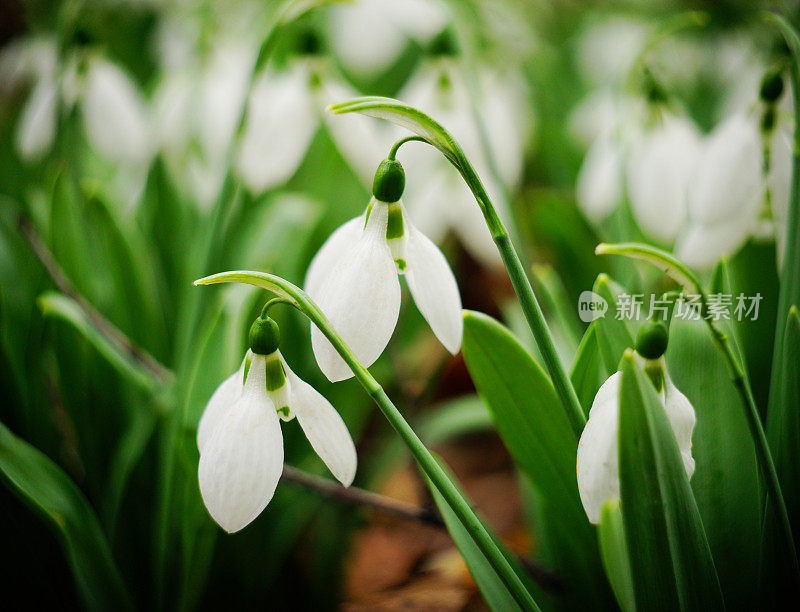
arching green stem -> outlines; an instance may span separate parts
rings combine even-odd
[[[195,281],[196,285],[237,282],[258,286],[274,293],[303,312],[325,336],[354,373],[355,377],[377,405],[412,453],[420,468],[432,482],[467,529],[480,549],[523,610],[538,610],[536,603],[488,531],[445,472],[371,374],[356,358],[317,306],[301,289],[277,276],[262,272],[234,271],[217,274]]]
[[[402,145],[408,142],[418,141],[421,142],[426,142],[426,140],[420,136],[412,135],[400,139],[393,144],[387,157],[387,159],[391,160],[395,160],[397,152]]]
[[[361,98],[335,105],[330,108],[336,113],[358,112],[391,121],[416,132],[418,136],[399,141],[391,148],[395,155],[402,143],[414,140],[420,140],[438,149],[459,172],[477,201],[509,276],[525,317],[541,353],[546,368],[576,436],[580,436],[586,421],[580,402],[557,352],[542,311],[520,258],[512,242],[508,231],[497,213],[476,171],[452,136],[437,122],[417,109],[387,98]]]

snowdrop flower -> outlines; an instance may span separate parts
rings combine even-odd
[[[627,191],[633,214],[640,228],[647,236],[665,243],[673,243],[685,221],[687,210],[687,193],[699,150],[700,134],[693,122],[685,116],[667,114],[658,120],[655,126],[643,134],[631,147],[627,167]]]
[[[339,414],[326,399],[291,370],[278,349],[279,331],[274,321],[263,314],[251,327],[249,336],[250,348],[239,370],[222,382],[209,400],[198,426],[197,441],[200,454],[198,477],[203,501],[214,520],[229,533],[239,531],[255,519],[272,499],[283,469],[283,443],[280,420],[288,421],[296,417],[311,445],[333,474],[343,485],[349,486],[354,478],[357,460],[355,448],[346,426]]]
[[[577,478],[580,497],[589,521],[595,524],[599,522],[602,505],[610,498],[619,498],[620,492],[618,457],[618,424],[621,372],[616,372],[602,384],[590,409],[589,418],[579,441],[577,455]],[[663,355],[666,349],[667,331],[663,323],[645,325],[637,338],[636,357],[655,384],[676,439],[688,478],[694,473],[695,463],[691,453],[691,439],[696,419],[694,409],[689,401],[674,385],[668,375]]]
[[[447,15],[442,5],[434,0],[404,0],[400,2],[392,0],[360,0],[356,2],[332,6],[328,12],[330,23],[328,33],[333,50],[345,67],[358,76],[367,77],[391,66],[411,39],[426,44],[443,29],[447,22]]]
[[[571,122],[572,129],[581,140],[593,139],[578,173],[576,185],[576,195],[579,206],[590,221],[601,224],[622,202],[625,194],[626,165],[630,150],[640,137],[646,109],[641,99],[616,96],[608,90],[589,99],[573,111]]]
[[[321,125],[325,125],[340,151],[363,182],[368,185],[373,177],[373,171],[390,142],[390,131],[380,123],[366,122],[355,116],[333,116],[324,109],[334,101],[356,97],[357,93],[336,75],[335,69],[322,57],[306,56],[294,60],[283,70],[267,70],[257,78],[249,97],[246,121],[236,157],[236,168],[249,188],[256,193],[281,184],[290,178],[301,164],[313,139]]]
[[[678,241],[676,248],[677,255],[691,266],[702,269],[711,267],[723,255],[735,253],[758,228],[760,213],[764,204],[765,180],[763,168],[762,138],[756,120],[741,113],[730,117],[714,129],[702,146],[688,193],[689,224]]]
[[[398,95],[399,99],[430,114],[453,134],[474,166],[504,222],[509,222],[507,195],[518,187],[522,177],[525,147],[532,123],[523,82],[513,73],[500,74],[486,67],[479,67],[476,72],[476,108],[480,108],[480,119],[477,119],[470,102],[472,95],[463,73],[453,59],[443,57],[424,64]],[[458,173],[440,153],[427,147],[415,146],[404,150],[404,161],[410,177],[406,197],[411,217],[432,240],[439,243],[449,231],[453,231],[470,254],[486,266],[500,266],[501,261],[483,217],[470,191]],[[482,129],[486,137],[488,152],[481,134]]]
[[[216,201],[227,171],[227,161],[245,103],[250,76],[258,53],[258,44],[246,36],[226,35],[208,43],[213,52],[201,59],[190,54],[185,58],[186,63],[166,66],[154,97],[156,120],[160,142],[167,168],[179,184],[188,191],[202,208],[208,208]],[[181,36],[177,30],[173,36]]]
[[[0,76],[12,86],[19,80],[32,81],[31,93],[22,110],[16,133],[16,146],[23,159],[33,161],[39,159],[49,151],[54,141],[59,111],[78,103],[89,143],[96,152],[109,161],[128,166],[141,167],[147,163],[152,153],[151,130],[148,107],[136,84],[123,69],[94,52],[82,50],[69,52],[63,60],[59,58],[58,46],[55,40],[44,38],[23,39],[5,51],[0,62]]]
[[[312,261],[305,280],[305,288],[361,363],[368,367],[379,357],[388,343],[396,325],[400,309],[401,293],[398,274],[404,275],[415,302],[437,337],[449,352],[455,353],[459,350],[462,338],[461,300],[455,278],[443,255],[433,242],[408,221],[401,199],[406,177],[401,164],[395,160],[385,160],[378,168],[373,187],[374,196],[364,214],[345,223],[330,236]],[[354,374],[318,329],[313,326],[311,334],[313,350],[321,370],[331,381],[344,380]]]

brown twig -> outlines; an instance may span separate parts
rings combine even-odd
[[[92,326],[120,351],[124,355],[139,365],[160,382],[168,382],[172,377],[171,371],[160,363],[146,351],[137,345],[111,322],[95,309],[93,305],[80,294],[62,269],[29,219],[21,213],[18,218],[18,227],[38,259],[57,288],[63,293],[76,302]]]
[[[438,513],[432,509],[402,501],[355,487],[345,487],[334,481],[305,472],[297,468],[284,464],[282,479],[318,492],[326,496],[344,501],[351,504],[366,506],[390,514],[409,520],[422,522],[435,527],[441,528],[445,527],[444,521]]]

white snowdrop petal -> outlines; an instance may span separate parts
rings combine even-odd
[[[358,241],[343,255],[322,286],[311,295],[337,332],[351,349],[362,364],[368,367],[380,356],[392,335],[399,315],[401,295],[396,269],[385,237],[388,206],[378,203],[373,206],[366,227]],[[312,324],[311,334],[313,351],[323,373],[332,381],[343,380],[352,376],[352,372],[321,332]]]
[[[214,520],[229,533],[238,531],[254,520],[271,500],[282,472],[283,464],[283,443],[278,416],[272,403],[266,395],[264,356],[254,355],[242,395],[224,416],[206,444],[200,457],[198,476],[203,501]]]
[[[197,435],[197,445],[201,453],[222,418],[241,395],[243,390],[245,361],[244,359],[239,369],[224,380],[216,389],[208,401],[198,424]]]
[[[114,161],[127,162],[140,162],[147,158],[151,150],[149,118],[145,102],[135,84],[120,68],[109,62],[99,59],[92,62],[88,72],[86,89],[83,107],[83,117],[87,135],[94,148],[101,154]]]
[[[279,73],[267,72],[258,79],[250,95],[247,118],[237,157],[237,169],[250,189],[257,193],[284,182],[292,176],[302,161],[319,124],[316,111],[312,104],[309,81],[310,75],[305,62],[295,62],[289,69]]]
[[[356,243],[363,232],[365,218],[363,214],[346,222],[334,231],[323,244],[310,263],[304,282],[304,289],[310,295],[316,295],[344,255]]]
[[[335,53],[348,69],[362,76],[371,75],[389,66],[401,52],[406,43],[406,36],[390,19],[380,2],[368,1],[350,5],[334,6],[329,10],[330,21],[329,34],[331,44]]]
[[[406,245],[406,258],[407,268],[405,275],[409,288],[420,311],[428,322],[434,333],[448,351],[454,354],[460,349],[463,329],[460,293],[454,275],[444,256],[435,244],[410,223],[406,222],[408,237]]]
[[[38,159],[49,150],[55,137],[58,105],[58,89],[57,82],[43,79],[34,88],[22,111],[17,130],[17,147],[22,157],[27,160],[33,160]]]
[[[692,449],[692,435],[696,421],[695,411],[688,398],[677,389],[669,377],[665,375],[665,411],[675,435],[684,464],[685,469],[689,478],[694,474],[695,463],[691,453]]]
[[[695,223],[711,226],[718,223],[726,223],[732,216],[753,218],[757,216],[763,201],[765,183],[762,171],[762,146],[757,124],[751,118],[738,114],[730,117],[714,129],[702,147],[688,193],[689,215]]]
[[[349,432],[342,418],[329,401],[310,385],[298,377],[281,358],[291,386],[290,407],[314,450],[326,465],[337,480],[345,486],[352,484],[356,472],[357,462],[356,450]]]
[[[576,186],[578,203],[588,218],[592,221],[598,223],[607,217],[619,204],[622,200],[622,154],[620,145],[610,136],[601,136],[592,145],[587,153],[579,172]]]
[[[699,135],[689,119],[678,117],[665,117],[661,125],[649,133],[633,146],[629,157],[627,179],[629,197],[633,213],[639,226],[645,234],[667,243],[674,241],[686,219],[688,186],[699,149]]]
[[[676,244],[675,251],[677,257],[691,267],[700,270],[712,268],[721,257],[734,253],[742,246],[750,232],[754,229],[755,219],[744,216],[733,216],[725,223],[719,223],[713,226],[691,225],[683,231]]]
[[[595,524],[599,522],[602,505],[607,499],[619,497],[618,454],[617,450],[618,428],[619,393],[621,373],[617,372],[607,379],[600,388],[593,402],[587,422],[580,439],[577,452],[577,478],[580,497],[589,521]]]

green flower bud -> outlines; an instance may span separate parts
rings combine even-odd
[[[254,354],[269,355],[275,352],[278,348],[280,341],[280,331],[276,322],[268,317],[263,318],[259,317],[252,325],[249,331],[249,345]]]
[[[385,159],[379,166],[376,172],[373,184],[373,194],[376,199],[383,202],[390,203],[397,202],[403,194],[405,182],[405,174],[402,165],[397,160],[391,159]]]
[[[760,96],[761,100],[767,103],[774,103],[779,99],[783,92],[784,86],[783,79],[780,71],[776,70],[768,73],[763,77],[760,88]]]
[[[663,355],[666,351],[668,343],[668,329],[664,323],[657,321],[648,321],[639,331],[636,336],[635,347],[636,352],[646,359],[653,360],[657,359]]]

